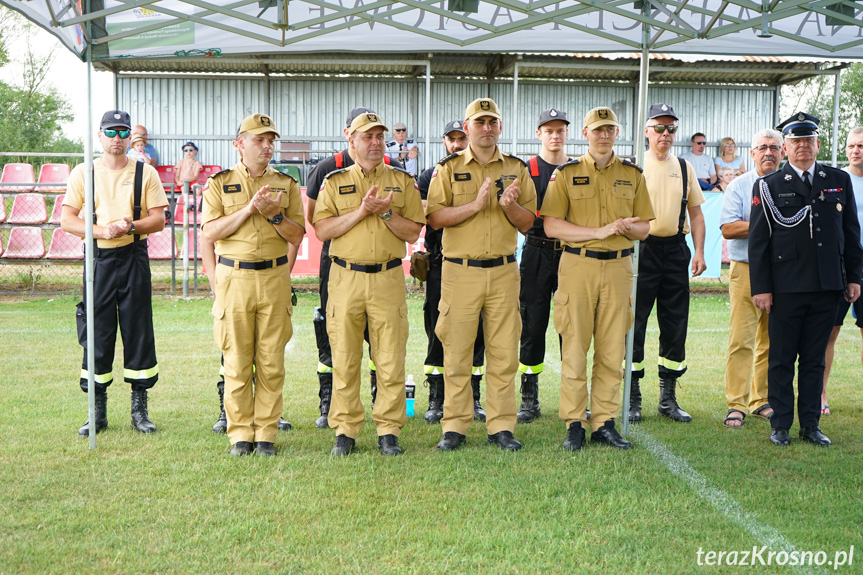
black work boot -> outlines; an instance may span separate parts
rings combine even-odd
[[[217,387],[220,404],[220,414],[217,420],[212,427],[212,432],[218,434],[225,434],[227,430],[227,422],[224,404],[224,387],[225,385],[224,380],[217,382]]]
[[[371,408],[374,409],[376,399],[377,391],[377,385],[376,370],[370,370],[371,399]]]
[[[148,416],[147,390],[135,390],[133,389],[131,393],[131,422],[133,427],[138,431],[142,433],[151,433],[157,431],[156,427],[151,421]]]
[[[474,421],[485,422],[486,420],[486,413],[480,402],[480,383],[482,378],[481,375],[471,375],[471,384],[474,402]]]
[[[439,423],[443,415],[444,389],[444,380],[443,375],[438,374],[434,375],[429,375],[426,380],[429,388],[429,400],[428,409],[424,415],[424,420],[430,424]]]
[[[517,414],[517,423],[529,423],[540,417],[541,413],[538,398],[538,375],[523,373],[521,380],[521,388],[522,402],[519,410]]]
[[[99,390],[97,386],[95,393],[95,418],[96,426],[95,430],[96,434],[108,428],[107,411],[107,394],[106,390]],[[79,436],[89,436],[89,420],[78,431]]]
[[[292,424],[286,420],[282,417],[280,417],[278,421],[278,430],[281,431],[290,431],[292,428]]]
[[[642,406],[642,396],[640,388],[640,379],[636,378],[631,378],[630,397],[630,402],[628,416],[630,422],[638,422],[642,421],[642,416],[641,412]]]
[[[691,422],[692,418],[688,413],[682,410],[677,402],[675,391],[677,380],[673,378],[667,378],[665,379],[660,379],[660,398],[658,408],[658,413],[663,416],[668,417],[674,421],[681,422]]]
[[[330,407],[332,394],[332,373],[319,373],[319,395],[320,401],[319,405],[320,415],[315,422],[315,427],[319,429],[328,428],[328,415]]]
[[[580,422],[577,421],[570,424],[567,433],[567,437],[562,445],[566,450],[573,451],[577,451],[581,449],[584,443],[586,433]]]

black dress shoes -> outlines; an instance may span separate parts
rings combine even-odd
[[[392,434],[386,434],[388,435],[379,436],[378,441],[378,446],[382,454],[392,456],[403,454],[402,448],[398,444],[398,438]]]
[[[522,444],[518,440],[514,438],[513,433],[509,431],[501,431],[492,435],[488,435],[488,442],[496,445],[503,450],[516,451],[522,448]]]
[[[255,450],[258,456],[275,456],[276,454],[274,443],[268,442],[255,442]]]
[[[827,436],[823,434],[818,426],[800,429],[799,434],[802,439],[816,445],[825,447],[831,445],[831,441]]]
[[[239,441],[233,445],[229,455],[234,456],[243,456],[252,453],[253,447],[253,443],[244,441]]]
[[[585,438],[585,431],[579,422],[572,422],[569,427],[566,440],[562,443],[564,448],[570,451],[577,451],[582,448]]]
[[[454,432],[445,432],[442,439],[437,445],[437,449],[441,451],[453,451],[459,449],[465,442],[467,436]]]
[[[614,427],[614,420],[608,420],[601,428],[591,433],[591,442],[608,445],[612,447],[625,450],[633,447],[632,443],[622,438]]]
[[[780,446],[788,446],[790,442],[789,437],[788,429],[772,428],[770,435],[770,441],[774,444]],[[802,429],[801,434],[802,436]]]
[[[350,454],[355,444],[355,440],[343,434],[337,436],[335,445],[331,451],[331,456],[346,456]]]

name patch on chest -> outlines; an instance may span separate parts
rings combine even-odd
[[[241,185],[239,184],[228,184],[223,186],[223,192],[227,194],[232,193],[237,193],[241,192]]]
[[[354,185],[350,185],[348,186],[340,186],[339,189],[339,194],[342,195],[351,194],[356,192],[356,186]]]
[[[392,192],[395,193],[401,193],[404,191],[399,187],[387,186],[385,187],[384,188],[384,194],[387,195]]]
[[[796,194],[792,192],[788,193],[782,193],[778,194],[778,197],[781,198],[785,198],[794,197],[798,194]]]
[[[572,185],[589,185],[589,176],[576,176],[572,178]]]
[[[458,182],[459,181],[467,181],[471,180],[471,174],[469,173],[454,173],[454,180]]]

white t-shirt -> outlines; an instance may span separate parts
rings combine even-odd
[[[690,162],[695,170],[697,179],[710,180],[710,176],[716,174],[713,158],[705,154],[699,156],[689,151],[678,156]]]

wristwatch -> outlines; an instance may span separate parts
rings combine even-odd
[[[136,233],[136,230],[134,222],[130,222],[130,229],[127,233],[126,235],[132,235]]]
[[[272,218],[267,218],[267,221],[274,225],[278,225],[282,222],[284,218],[283,213],[279,212]]]
[[[387,211],[380,215],[380,218],[384,221],[388,221],[391,219],[392,215],[393,214],[392,209],[387,210]]]

